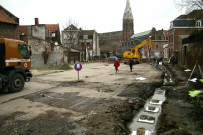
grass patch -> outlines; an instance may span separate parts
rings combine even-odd
[[[60,64],[58,65],[43,65],[45,66],[38,68],[41,70],[69,70],[74,69],[67,64]]]

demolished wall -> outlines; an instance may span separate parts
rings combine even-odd
[[[44,40],[37,38],[33,37],[29,37],[28,40],[28,44],[31,48],[32,52],[31,61],[31,67],[34,68],[41,68],[45,66],[46,65],[56,65],[69,62],[68,61],[68,56],[66,54],[68,50],[67,48],[59,46],[56,46],[49,43]]]

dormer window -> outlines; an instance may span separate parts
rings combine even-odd
[[[196,27],[201,27],[201,20],[198,20],[196,23]]]

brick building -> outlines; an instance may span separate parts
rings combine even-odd
[[[94,30],[81,30],[79,38],[79,45],[78,43],[79,50],[84,51],[86,51],[86,60],[88,59],[87,57],[89,57],[89,59],[95,59],[100,57],[100,53],[99,38],[98,33]],[[87,54],[88,52],[88,56]]]
[[[115,31],[115,32],[99,33],[100,47],[102,52],[104,53],[109,52],[113,54],[118,54],[120,51],[119,47],[121,44],[123,38],[122,36],[123,32],[121,31]]]
[[[82,30],[80,27],[79,29],[75,26],[72,24],[67,27],[67,28],[62,31],[62,45],[64,46],[75,50],[75,54],[77,49],[79,53],[80,52],[81,57],[82,61],[88,61],[92,59],[98,58],[100,57],[100,53],[99,40],[98,33],[94,30]]]
[[[182,40],[188,36],[193,32],[196,30],[203,30],[203,10],[193,10],[193,11],[185,15],[181,15],[172,21],[171,21],[170,25],[170,29],[168,31],[168,35],[169,43],[168,41],[169,47],[168,45],[169,51],[168,49],[170,56],[174,54],[176,58],[177,62],[181,59],[182,56],[180,52],[181,52]]]
[[[0,38],[5,38],[20,39],[19,30],[19,18],[18,18],[11,13],[10,12],[0,5],[0,32],[1,30],[0,34]]]

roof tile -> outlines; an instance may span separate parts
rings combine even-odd
[[[19,29],[21,33],[26,33],[24,34],[28,35],[28,28],[32,26],[30,25],[21,25],[20,24]]]
[[[59,28],[59,24],[46,24],[46,29],[50,31],[57,31]]]
[[[15,24],[19,24],[15,22],[8,17],[0,11],[0,22],[8,23]]]

